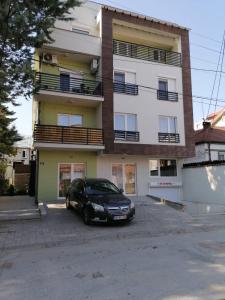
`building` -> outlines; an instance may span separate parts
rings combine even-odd
[[[37,197],[39,201],[52,200],[64,197],[68,185],[73,178],[82,176],[107,178],[111,180],[128,195],[144,195],[148,194],[173,200],[182,200],[182,185],[181,168],[183,159],[194,156],[193,129],[189,42],[189,33],[188,29],[172,23],[89,1],[85,1],[82,6],[70,11],[74,20],[69,22],[57,21],[52,34],[55,42],[36,51],[36,62],[37,79],[40,89],[33,102],[34,146],[37,151]]]
[[[196,153],[194,157],[185,160],[185,163],[191,163],[209,161],[221,160],[225,160],[225,109],[221,110],[213,113],[208,116],[204,122],[200,126],[200,122],[197,127],[199,130],[195,130],[194,137]]]

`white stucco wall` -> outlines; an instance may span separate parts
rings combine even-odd
[[[132,113],[137,114],[137,120],[138,130],[140,133],[140,144],[158,144],[159,120],[159,115],[177,117],[177,124],[178,132],[180,135],[180,145],[185,145],[184,117],[183,106],[183,97],[179,94],[179,100],[176,102],[157,100],[158,78],[170,78],[176,80],[176,90],[178,93],[182,93],[182,68],[167,65],[163,65],[159,63],[153,63],[132,58],[114,55],[113,58],[114,70],[121,71],[136,72],[136,84],[140,85],[139,88],[139,95],[135,96],[123,94],[114,93],[114,112],[127,113]],[[140,86],[146,86],[154,88],[152,89],[147,89]]]
[[[82,30],[88,30],[90,34],[91,35],[98,36],[99,38],[100,34],[99,25],[97,17],[102,6],[96,3],[87,1],[83,1],[83,3],[78,7],[73,8],[75,9],[70,9],[70,16],[74,19],[71,21],[66,22],[57,20],[54,27],[66,30],[72,30],[72,26]]]
[[[193,202],[197,203],[208,204],[225,204],[225,165],[221,165],[219,166],[215,166],[199,167],[183,169],[182,171],[183,177],[183,184],[184,200]]]
[[[139,156],[117,155],[102,155],[97,157],[97,177],[102,178],[106,178],[112,182],[112,163],[123,163],[121,164],[131,163],[136,164],[136,194],[139,196],[143,196],[148,194],[173,201],[182,201],[183,196],[182,189],[182,178],[181,171],[182,161],[180,160],[177,161],[177,176],[173,177],[162,177],[158,176],[150,177],[149,166],[149,159],[155,159],[144,156]],[[175,186],[171,187],[170,188],[170,184]],[[160,184],[165,186],[163,188]]]

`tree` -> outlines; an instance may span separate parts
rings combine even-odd
[[[9,126],[14,119],[10,118],[13,114],[7,107],[8,104],[17,105],[16,100],[18,96],[22,96],[28,98],[32,95],[35,90],[33,65],[34,53],[35,48],[40,48],[45,44],[53,42],[51,35],[54,24],[57,19],[66,21],[71,20],[68,14],[70,8],[81,5],[78,0],[2,0],[0,2],[0,152],[8,151],[14,142],[18,140],[19,136],[15,128]]]

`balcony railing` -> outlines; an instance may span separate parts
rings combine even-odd
[[[157,99],[160,100],[173,101],[177,102],[178,100],[178,93],[174,92],[170,92],[161,90],[157,90]]]
[[[84,79],[71,77],[70,76],[65,74],[57,75],[45,73],[40,73],[40,72],[36,74],[36,85],[38,89],[39,89],[64,93],[78,94],[82,95],[97,96],[103,96],[103,89],[102,82],[98,81]]]
[[[52,125],[42,125],[36,124],[34,130],[34,142],[41,143],[69,144],[90,145],[103,145],[103,131],[104,130],[100,129],[77,127],[58,126]]]
[[[126,83],[114,82],[114,92],[117,93],[123,93],[131,95],[138,95],[138,85]]]
[[[113,54],[123,56],[149,61],[162,63],[181,67],[181,54],[177,52],[170,51],[162,49],[155,48],[143,45],[135,44],[117,40],[113,40]]]
[[[125,141],[138,142],[139,142],[139,132],[133,131],[126,131],[118,130],[114,130],[115,138],[115,140]]]
[[[180,143],[180,139],[179,134],[175,133],[163,133],[159,132],[158,135],[158,141],[162,143]]]

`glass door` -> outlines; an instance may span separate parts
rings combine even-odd
[[[112,180],[115,185],[120,189],[123,189],[123,165],[121,164],[113,164],[112,167]]]
[[[65,197],[69,187],[71,181],[77,178],[84,178],[86,174],[86,164],[82,163],[61,163],[59,164],[58,185],[58,196],[59,198],[63,198]]]
[[[125,185],[125,189],[124,189],[126,194],[131,194],[129,195],[136,194],[136,165],[134,164],[126,164],[124,165]]]
[[[124,164],[116,163],[112,165],[112,180],[115,185],[120,189],[122,188],[127,195],[135,195],[136,193],[136,164]]]
[[[71,182],[71,164],[60,164],[59,167],[59,184],[58,191],[59,189],[58,196],[61,198],[66,196],[66,193]]]

